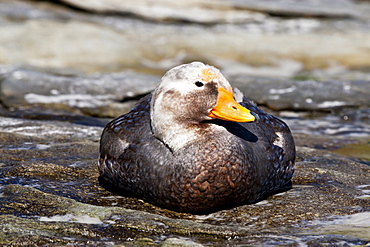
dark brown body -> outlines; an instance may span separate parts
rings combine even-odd
[[[194,128],[198,128],[202,134],[200,138],[179,150],[173,151],[153,135],[150,124],[150,105],[151,95],[148,95],[139,102],[130,113],[121,116],[109,123],[104,130],[101,140],[99,164],[100,177],[102,182],[112,185],[122,193],[139,198],[156,205],[177,211],[200,213],[218,210],[256,202],[261,199],[289,184],[294,170],[295,148],[294,141],[287,125],[282,121],[264,112],[246,99],[240,104],[252,111],[256,117],[256,121],[248,123],[239,123],[221,120],[212,120],[194,124]]]

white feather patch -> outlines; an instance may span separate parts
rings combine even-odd
[[[282,133],[280,132],[276,132],[276,134],[278,137],[273,143],[273,144],[282,148],[283,148],[284,144],[285,144],[285,140]]]

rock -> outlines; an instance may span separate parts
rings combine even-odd
[[[336,153],[346,156],[363,159],[364,160],[370,161],[370,141],[362,143],[349,144],[341,148],[334,151]]]
[[[83,120],[81,114],[102,117],[116,117],[129,111],[139,98],[153,90],[161,78],[133,72],[126,72],[106,74],[91,76],[66,76],[40,72],[34,70],[8,67],[3,67],[0,77],[0,99],[5,106],[21,109],[29,108],[23,116],[35,115],[42,119],[48,109],[54,109],[55,113],[48,113],[60,119],[64,116],[64,118],[80,123],[84,121],[91,122],[95,120],[87,119]],[[350,107],[360,108],[370,106],[368,95],[370,88],[370,83],[366,81],[313,81],[274,80],[267,78],[260,78],[239,75],[241,76],[230,76],[229,80],[232,85],[240,89],[245,95],[261,105],[265,105],[274,110],[309,110],[328,111]],[[9,113],[3,113],[8,116],[13,116]],[[103,125],[96,121],[95,125]],[[71,112],[76,114],[71,117]]]
[[[167,238],[161,245],[161,247],[200,247],[204,246],[204,245],[197,243],[196,243],[192,241],[175,238]]]
[[[265,16],[263,14],[245,9],[241,9],[234,5],[233,1],[221,2],[223,1],[201,1],[197,0],[182,2],[175,2],[167,0],[157,1],[154,3],[146,0],[138,1],[127,1],[123,4],[119,1],[115,0],[105,1],[87,1],[83,2],[72,0],[63,1],[73,6],[101,13],[110,13],[115,12],[127,14],[128,13],[148,20],[165,21],[183,21],[207,24],[218,23],[238,23],[258,21],[262,20]]]
[[[275,15],[288,16],[305,16],[328,17],[357,17],[362,16],[360,12],[356,9],[356,5],[354,1],[346,0],[337,0],[333,1],[327,0],[321,0],[317,1],[313,0],[305,1],[296,0],[292,1],[287,1],[283,0],[275,1],[261,0],[263,1],[243,0],[233,0],[232,3],[236,6],[258,11]]]
[[[134,102],[129,100],[142,96],[152,91],[159,80],[158,77],[131,72],[127,72],[97,75],[98,76],[83,76],[75,77],[49,74],[25,69],[9,68],[3,68],[0,77],[0,86],[1,84],[0,98],[3,104],[8,107],[12,107],[37,104],[42,105],[47,105],[51,108],[57,108],[63,105],[73,109],[79,109],[83,112],[96,116],[105,117],[114,117],[127,112],[132,108]]]
[[[97,140],[100,135],[102,130],[101,127],[86,126],[86,125],[68,123],[55,121],[48,121],[26,120],[11,118],[0,117],[1,121],[0,122],[1,132],[18,134],[38,138],[45,138],[48,140],[52,140],[58,138],[67,138],[71,140],[74,138],[82,138],[82,140],[90,139]],[[3,147],[12,142],[9,139],[7,142],[3,142]]]
[[[6,109],[0,106],[0,116],[14,118],[32,119],[36,120],[51,121],[57,121],[68,122],[82,125],[91,126],[97,126],[104,127],[108,122],[108,120],[99,118],[91,117],[85,115],[81,115],[78,109],[72,109],[68,107],[61,107],[61,105],[57,106],[53,104],[37,105],[31,104],[33,105],[22,105],[18,107],[11,107],[10,109]],[[108,111],[107,114],[103,112],[100,112],[100,117],[111,113],[113,111]],[[59,108],[68,108],[63,110]],[[86,107],[83,111],[87,111]],[[118,115],[122,113],[115,112],[119,114]],[[97,111],[96,107],[94,110]]]
[[[370,85],[369,81],[317,81],[311,80],[303,81],[281,80],[276,80],[265,78],[255,78],[246,76],[230,77],[232,84],[243,92],[245,96],[250,98],[258,104],[266,105],[270,108],[276,110],[282,110],[286,109],[297,110],[330,110],[348,107],[369,107],[370,104],[368,92],[370,92]]]
[[[281,76],[290,77],[303,70],[322,69],[332,66],[340,66],[352,69],[366,68],[370,66],[370,54],[366,51],[370,49],[370,32],[368,23],[361,19],[344,20],[332,19],[326,20],[300,17],[291,19],[267,16],[261,20],[241,25],[232,24],[202,25],[188,24],[183,22],[173,23],[149,22],[117,15],[90,15],[73,10],[67,10],[61,6],[49,3],[14,1],[6,1],[3,5],[5,9],[0,16],[1,25],[0,32],[0,63],[12,65],[25,64],[47,68],[71,69],[86,73],[98,73],[119,72],[127,68],[160,74],[176,65],[195,60],[207,62],[234,73],[246,72],[255,75]],[[344,0],[332,2],[343,6],[355,4]],[[290,6],[313,5],[312,1],[308,3],[290,4]],[[232,1],[220,2],[220,4],[228,4]],[[156,11],[149,11],[150,15],[154,15]]]
[[[368,221],[369,216],[369,212],[362,212],[364,213],[360,213],[352,215],[335,220],[335,224],[331,225],[325,226],[317,230],[317,233],[321,234],[325,232],[329,232],[337,234],[346,233],[346,235],[351,236],[354,238],[359,238],[368,239],[370,235],[369,236],[370,228],[370,224]],[[354,225],[358,226],[355,228],[353,228],[353,224]]]
[[[233,229],[226,226],[214,226],[195,222],[187,220],[171,219],[167,217],[139,211],[117,207],[105,207],[97,206],[81,203],[71,199],[47,194],[33,188],[16,185],[8,185],[4,190],[2,206],[6,207],[2,213],[10,211],[12,207],[17,210],[22,207],[26,215],[45,215],[37,218],[42,222],[67,222],[84,224],[99,225],[109,224],[114,225],[118,228],[129,228],[133,230],[157,233],[174,232],[181,235],[188,233],[196,232],[200,234],[209,234],[222,237],[228,234],[235,234]],[[24,197],[25,193],[30,196]]]
[[[41,222],[37,220],[23,218],[12,215],[0,215],[1,226],[2,230],[0,234],[0,244],[3,246],[15,245],[16,246],[38,246],[54,244],[62,245],[71,244],[83,244],[78,240],[72,240],[71,236],[75,237],[81,234],[82,236],[91,238],[93,234],[85,227],[81,230],[82,225],[75,224],[71,224],[68,226],[65,224],[53,224],[53,225]],[[64,239],[59,237],[60,233],[64,234],[70,240]]]
[[[114,12],[129,13],[146,19],[163,21],[166,20],[175,20],[206,23],[223,22],[246,22],[254,20],[260,20],[262,16],[250,11],[251,10],[275,15],[300,16],[337,17],[357,17],[361,14],[355,9],[355,5],[352,1],[344,0],[340,0],[332,1],[328,0],[312,1],[300,1],[296,0],[287,2],[282,0],[278,1],[269,1],[235,0],[229,1],[211,0],[205,1],[197,0],[182,2],[175,2],[167,0],[156,1],[155,4],[147,0],[135,1],[126,1],[125,4],[117,0],[84,1],[68,0],[62,1],[80,8],[101,13],[109,13]]]
[[[294,134],[298,144],[296,169],[291,190],[271,196],[265,200],[258,203],[221,211],[206,215],[193,215],[174,212],[156,207],[137,199],[117,196],[99,186],[96,164],[98,153],[98,142],[102,128],[63,122],[42,121],[5,118],[0,118],[0,215],[0,226],[3,230],[0,234],[0,244],[5,245],[12,243],[34,246],[40,244],[47,245],[52,243],[82,245],[93,242],[97,245],[115,244],[119,245],[142,244],[188,244],[195,247],[200,244],[237,245],[267,245],[275,243],[303,244],[334,243],[341,244],[368,243],[370,239],[365,233],[368,226],[353,220],[361,217],[369,222],[370,205],[368,192],[370,167],[362,160],[358,161],[338,155],[323,149],[329,145],[336,148],[357,140],[353,138],[340,138],[320,136],[316,138],[303,134]],[[349,230],[348,220],[352,220],[354,227],[359,230],[348,233],[342,229]],[[155,239],[154,243],[147,239]],[[343,226],[347,228],[334,228]]]

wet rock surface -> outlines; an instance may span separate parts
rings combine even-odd
[[[338,108],[351,107],[369,107],[370,103],[369,99],[370,95],[370,84],[368,80],[358,81],[323,81],[311,80],[295,81],[244,77],[243,76],[232,79],[234,86],[238,87],[243,93],[259,104],[267,105],[270,109],[279,110],[291,109],[298,110],[330,110]]]
[[[158,77],[130,72],[117,73],[97,75],[98,76],[58,75],[48,73],[38,72],[34,70],[8,67],[3,67],[0,77],[1,89],[0,95],[3,104],[7,107],[20,107],[40,105],[46,106],[45,108],[70,110],[72,112],[79,112],[94,116],[105,117],[114,117],[130,110],[138,98],[152,91],[157,83],[159,79]]]
[[[117,1],[84,1],[67,0],[63,2],[6,0],[0,1],[0,246],[109,246],[113,245],[136,246],[280,246],[329,246],[368,245],[370,241],[370,124],[369,22],[370,4],[366,1],[240,1],[190,1],[178,3],[171,1],[158,1],[148,16],[148,1],[129,2],[120,9]],[[194,60],[200,60],[218,66],[232,84],[265,109],[286,121],[292,130],[297,146],[297,160],[292,189],[272,196],[256,204],[243,206],[206,215],[191,215],[162,209],[137,199],[118,196],[102,188],[98,180],[97,161],[100,135],[105,125],[111,118],[127,112],[139,98],[152,90],[163,72],[176,65]]]
[[[2,235],[0,241],[4,245],[11,243],[35,245],[47,244],[106,245],[111,244],[139,244],[143,242],[147,244],[173,244],[171,238],[180,239],[186,243],[207,245],[244,244],[250,245],[291,244],[295,246],[303,243],[310,245],[329,243],[366,244],[370,239],[366,233],[369,229],[368,221],[351,228],[354,220],[362,217],[368,220],[370,205],[368,189],[370,167],[366,158],[347,158],[329,151],[360,142],[358,138],[325,136],[315,138],[299,133],[295,134],[298,148],[296,170],[293,180],[293,188],[289,191],[274,195],[254,205],[247,205],[206,215],[194,215],[177,213],[159,208],[137,199],[121,197],[111,193],[99,186],[96,159],[98,155],[98,142],[102,128],[58,121],[46,121],[6,118],[2,117],[0,136],[1,144],[0,178],[1,188],[0,207]],[[369,139],[361,137],[362,142],[369,147]]]

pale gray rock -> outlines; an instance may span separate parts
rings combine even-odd
[[[123,2],[119,0],[99,1],[101,0],[85,1],[65,0],[64,2],[80,8],[101,13],[127,13],[135,15],[145,19],[161,21],[184,21],[208,24],[209,23],[239,23],[264,20],[265,15],[245,9],[235,8],[233,1],[203,0],[179,1],[162,0],[153,2],[149,0],[131,0]]]
[[[159,79],[158,77],[134,72],[125,72],[108,74],[104,74],[93,76],[75,76],[57,75],[48,73],[38,72],[33,70],[2,67],[0,75],[0,98],[3,104],[8,107],[13,107],[38,104],[47,105],[65,105],[71,108],[75,108],[90,112],[90,115],[105,116],[109,116],[121,114],[127,112],[133,104],[130,100],[146,94],[153,90]],[[125,101],[129,101],[129,108],[125,107]],[[110,108],[111,113],[105,111]]]
[[[64,0],[64,2],[80,8],[101,13],[117,12],[128,13],[136,15],[146,19],[163,21],[168,20],[183,20],[193,22],[208,23],[219,22],[246,22],[254,20],[260,20],[264,16],[249,10],[270,14],[288,16],[303,16],[336,17],[357,17],[361,14],[356,11],[354,3],[348,0],[319,0],[299,1],[301,0],[287,1],[281,0],[277,1],[229,0],[230,1],[212,0],[173,1],[167,0],[155,1],[155,3],[149,0],[131,0],[123,2],[118,0],[91,0],[87,1],[69,0]]]
[[[24,64],[53,69],[70,69],[91,74],[98,73],[119,72],[128,68],[151,73],[161,74],[175,65],[195,60],[200,60],[214,65],[231,74],[246,74],[258,76],[290,77],[302,71],[332,67],[342,67],[351,69],[366,68],[370,66],[370,54],[366,51],[370,50],[370,33],[369,24],[361,19],[332,19],[308,18],[299,15],[295,18],[267,17],[242,24],[227,24],[217,21],[215,25],[190,24],[191,21],[169,23],[144,21],[123,15],[93,14],[74,10],[46,2],[7,1],[0,3],[0,63],[14,65]],[[314,3],[301,1],[302,5]],[[342,1],[333,1],[334,6]],[[233,4],[223,0],[223,4]],[[291,8],[300,4],[291,4]],[[86,1],[79,1],[82,5]],[[153,9],[150,14],[156,13]],[[274,1],[268,1],[272,5]]]
[[[327,81],[305,80],[301,81],[270,79],[271,78],[256,78],[245,76],[238,76],[230,79],[234,86],[238,88],[249,98],[259,104],[266,105],[270,108],[276,110],[283,110],[287,109],[296,110],[325,110],[327,111],[349,107],[370,107],[369,95],[370,91],[370,81],[341,81],[337,80]]]
[[[75,109],[89,116],[110,117],[115,117],[129,111],[139,98],[152,91],[160,80],[160,76],[151,76],[131,71],[125,72],[87,76],[81,75],[60,75],[32,70],[10,67],[2,67],[0,75],[0,98],[3,105],[20,109],[26,106],[32,107],[41,106],[45,109],[64,109],[63,106],[71,110]],[[274,110],[283,110],[324,111],[339,110],[350,107],[365,108],[370,106],[369,96],[370,88],[370,81],[353,81],[331,80],[326,81],[306,80],[298,81],[244,76],[240,75],[227,77],[233,86],[241,90],[244,95],[260,105],[264,105]]]
[[[305,16],[328,17],[359,17],[360,13],[356,10],[355,6],[355,2],[350,0],[308,0],[304,1],[300,0],[277,0],[272,1],[266,0],[259,1],[247,0],[230,0],[233,5],[267,13],[272,14],[284,16]]]

